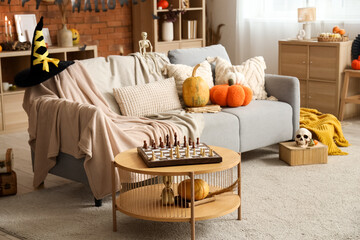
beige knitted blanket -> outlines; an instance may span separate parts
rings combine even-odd
[[[144,140],[154,139],[158,142],[159,137],[165,138],[167,133],[172,140],[175,132],[181,136],[183,131],[170,121],[124,116],[118,115],[112,111],[106,101],[96,87],[80,62],[76,62],[61,73],[43,83],[27,89],[25,93],[23,106],[29,117],[29,144],[35,153],[34,160],[34,186],[39,186],[45,179],[49,171],[56,163],[56,156],[61,152],[69,154],[77,158],[85,157],[84,166],[92,192],[96,198],[100,199],[111,193],[111,179],[110,174],[111,162],[118,153],[134,147],[141,146]],[[168,115],[163,117],[168,120]]]

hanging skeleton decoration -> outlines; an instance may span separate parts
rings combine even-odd
[[[304,148],[308,147],[309,144],[312,138],[312,133],[310,131],[305,128],[301,128],[296,132],[295,139],[297,146]]]
[[[101,7],[103,12],[106,12],[108,8],[109,9],[113,10],[116,6],[116,0],[100,0],[101,2]],[[74,13],[76,8],[78,12],[80,12],[82,0],[71,0],[72,10]],[[84,2],[84,9],[83,7],[84,12],[88,11],[92,12],[92,8],[90,0],[83,0]],[[128,5],[129,1],[133,3],[132,4],[137,5],[139,0],[118,0],[118,1],[123,8],[124,4]],[[94,0],[95,12],[100,12],[99,7],[99,0]],[[42,0],[36,0],[36,9],[38,9],[40,4]],[[62,4],[62,0],[55,0],[55,4]],[[22,6],[24,7],[25,3],[31,0],[22,0]],[[10,4],[11,0],[8,0],[8,4]],[[145,0],[141,0],[141,2],[145,2]],[[5,0],[0,0],[2,2]],[[107,4],[107,9],[106,7]]]

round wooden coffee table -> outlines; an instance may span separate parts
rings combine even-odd
[[[148,168],[138,154],[136,149],[132,149],[118,154],[115,158],[112,169],[112,194],[113,216],[113,230],[117,232],[116,215],[116,210],[133,217],[146,220],[172,222],[191,222],[191,239],[195,239],[195,221],[209,219],[219,217],[231,213],[238,208],[238,220],[241,220],[241,159],[240,154],[228,149],[214,146],[210,146],[223,158],[221,163],[190,165]],[[190,207],[186,207],[185,203],[167,205],[163,205],[161,199],[161,194],[165,187],[165,180],[171,177],[170,186],[175,196],[178,195],[177,191],[177,187],[182,180],[190,179],[191,193],[191,202]],[[194,184],[195,180],[200,178],[207,182],[210,188],[210,192],[223,189],[231,185],[234,181],[238,180],[237,193],[232,191],[216,195],[214,201],[199,205],[195,202]],[[116,197],[116,177],[119,176],[121,184],[120,194]]]

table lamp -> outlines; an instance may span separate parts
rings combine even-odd
[[[314,22],[316,19],[316,8],[312,7],[308,7],[304,8],[298,8],[298,22],[302,22],[304,23],[303,28],[305,32],[305,36],[304,39],[307,40],[311,39],[311,22]]]

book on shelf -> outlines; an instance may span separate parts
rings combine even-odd
[[[182,38],[185,39],[196,39],[197,37],[197,20],[184,20],[183,23],[183,29],[182,34],[183,34]]]

